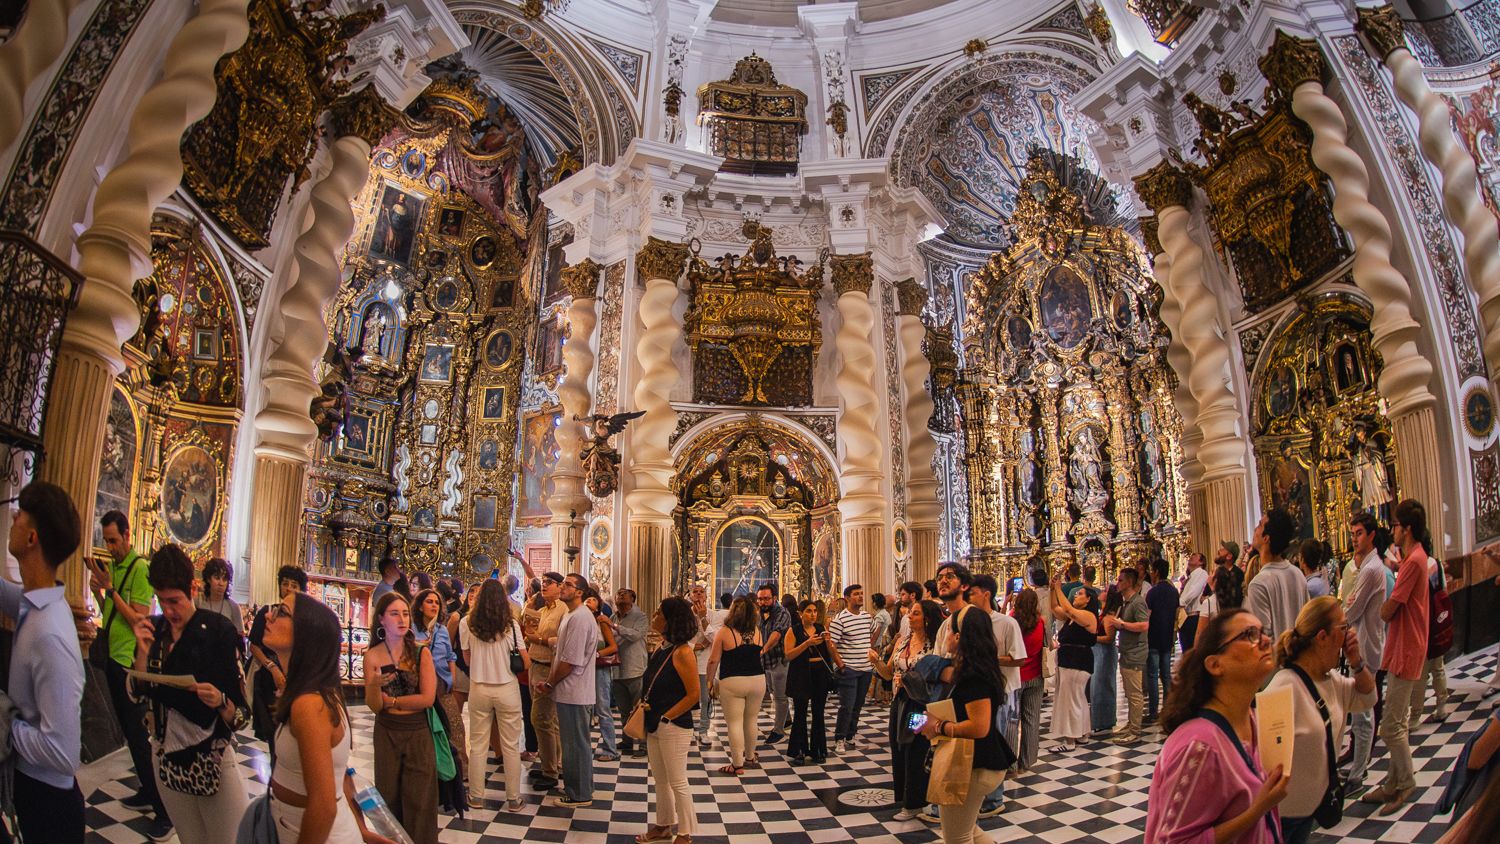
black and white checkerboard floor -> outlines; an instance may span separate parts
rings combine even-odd
[[[696,797],[699,842],[810,844],[814,842],[926,842],[938,840],[938,830],[919,821],[892,822],[884,709],[870,707],[864,715],[860,740],[854,749],[820,767],[791,768],[778,749],[761,748],[762,770],[749,771],[740,779],[710,774],[726,761],[723,722],[716,714],[717,734],[711,748],[691,751],[690,778]],[[1007,786],[1007,811],[980,824],[998,841],[1142,841],[1150,777],[1160,746],[1160,733],[1155,733],[1132,749],[1097,742],[1065,756],[1043,754],[1034,772]],[[526,841],[578,844],[627,844],[647,825],[652,807],[645,759],[626,758],[617,763],[596,763],[594,806],[573,812],[544,804],[543,796],[526,786],[527,809],[520,815],[474,808],[464,820],[442,815],[441,841],[456,844]],[[1448,816],[1434,817],[1434,806],[1464,741],[1485,723],[1499,697],[1483,701],[1479,694],[1497,667],[1494,647],[1449,665],[1452,715],[1443,724],[1422,726],[1412,737],[1419,797],[1394,818],[1373,818],[1374,805],[1351,802],[1340,825],[1314,841],[1375,842],[1433,842],[1448,828]],[[146,819],[118,801],[135,790],[128,758],[122,751],[88,766],[80,775],[87,802],[90,842],[143,842]],[[254,793],[263,791],[268,772],[263,745],[248,738],[237,750]],[[372,769],[369,738],[372,715],[360,706],[352,708],[357,729],[353,763],[368,776]],[[498,808],[503,797],[500,779],[491,773],[487,804]],[[1383,757],[1374,764],[1368,782],[1377,783],[1386,766]]]

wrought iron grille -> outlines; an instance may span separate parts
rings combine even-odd
[[[13,230],[0,230],[0,297],[0,443],[12,450],[33,452],[39,462],[42,455],[42,434],[49,389],[68,311],[76,305],[84,277],[31,238]]]
[[[1462,66],[1494,58],[1500,51],[1500,0],[1478,0],[1461,9],[1428,19],[1403,21],[1408,43],[1414,54],[1425,64],[1431,66]]]

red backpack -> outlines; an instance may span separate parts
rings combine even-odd
[[[1426,658],[1431,659],[1444,655],[1452,646],[1454,637],[1451,600],[1444,587],[1444,580],[1440,569],[1429,581],[1429,638]]]

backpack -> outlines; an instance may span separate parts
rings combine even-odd
[[[1429,636],[1426,658],[1431,659],[1444,655],[1452,646],[1454,637],[1451,600],[1445,589],[1441,570],[1433,576],[1437,583],[1429,582]]]

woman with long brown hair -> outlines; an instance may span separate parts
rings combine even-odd
[[[1044,689],[1042,662],[1046,648],[1045,626],[1040,615],[1038,597],[1034,589],[1026,588],[1016,594],[1012,615],[1020,627],[1027,656],[1020,668],[1021,683],[1019,697],[1021,736],[1017,750],[1018,764],[1017,773],[1021,774],[1033,767],[1037,758],[1040,733],[1040,714]]]
[[[1154,842],[1199,841],[1211,834],[1218,841],[1235,841],[1244,844],[1279,844],[1279,817],[1276,807],[1287,795],[1289,776],[1280,766],[1268,773],[1262,770],[1257,749],[1257,724],[1250,704],[1275,666],[1273,648],[1262,622],[1252,613],[1243,609],[1222,611],[1197,632],[1195,647],[1180,659],[1177,676],[1161,712],[1161,725],[1167,739],[1155,766],[1149,798],[1146,840]]]
[[[438,683],[430,651],[416,642],[408,600],[398,592],[387,592],[376,604],[370,636],[371,645],[364,654],[365,703],[376,715],[373,742],[376,786],[392,813],[417,844],[437,844],[438,782],[433,738],[425,712],[435,701]]]
[[[724,708],[730,743],[730,764],[719,769],[720,773],[740,776],[745,768],[760,768],[755,746],[757,716],[766,691],[766,679],[761,658],[762,643],[758,623],[758,611],[749,596],[740,596],[734,599],[724,626],[716,635],[707,668],[711,694],[720,698]]]
[[[528,651],[519,645],[522,635],[519,620],[514,617],[511,604],[497,580],[490,579],[471,591],[479,593],[474,608],[460,624],[460,645],[470,669],[469,748],[472,765],[469,782],[470,802],[482,806],[488,769],[488,751],[492,723],[499,726],[499,752],[504,768],[507,811],[516,812],[524,808],[520,787],[521,778],[520,737],[522,729],[523,710],[519,679],[513,670],[513,658],[518,655],[524,669],[530,668]]]

